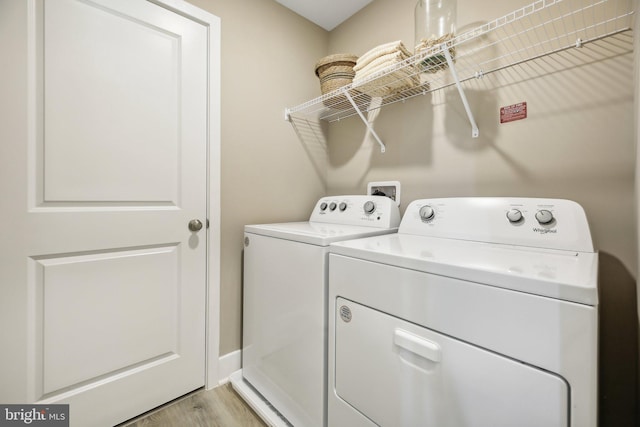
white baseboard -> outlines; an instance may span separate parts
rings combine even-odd
[[[219,358],[219,363],[218,370],[219,378],[218,383],[219,385],[226,384],[230,379],[231,374],[241,369],[242,355],[242,350],[237,350],[232,352],[231,352],[224,355]]]

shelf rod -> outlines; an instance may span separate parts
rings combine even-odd
[[[365,117],[349,93],[347,89],[343,88],[342,91],[350,102],[354,109],[358,114],[366,126],[368,131],[373,135],[377,142],[380,146],[381,153],[385,153],[386,149],[385,144],[381,140],[371,125]]]
[[[446,43],[440,44],[440,46],[456,84],[466,112],[472,128],[472,137],[475,138],[479,137],[479,130],[472,113],[469,104],[455,68],[453,61]]]

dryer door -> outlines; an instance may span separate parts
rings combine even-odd
[[[568,426],[568,385],[560,377],[508,358],[344,299],[338,297],[336,306],[335,333],[335,393],[358,411],[380,426],[487,427],[539,426],[556,427]]]

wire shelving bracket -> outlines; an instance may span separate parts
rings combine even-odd
[[[345,96],[352,105],[354,109],[357,113],[366,126],[368,131],[372,134],[379,145],[381,153],[384,153],[386,150],[385,144],[381,140],[373,128],[372,124],[367,120],[361,110],[358,106],[349,92],[345,89],[342,89]]]
[[[463,88],[459,79],[453,60],[446,43],[441,44],[441,50],[446,59],[447,64],[455,83],[462,101],[471,126],[472,132],[472,137],[475,138],[479,137],[479,130],[473,114],[470,107],[466,96]]]

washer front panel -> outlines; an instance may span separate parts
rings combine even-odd
[[[324,427],[326,374],[325,343],[326,283],[328,248],[258,235],[245,233],[249,245],[245,247],[243,342],[242,362],[244,378],[293,424],[314,427]]]

